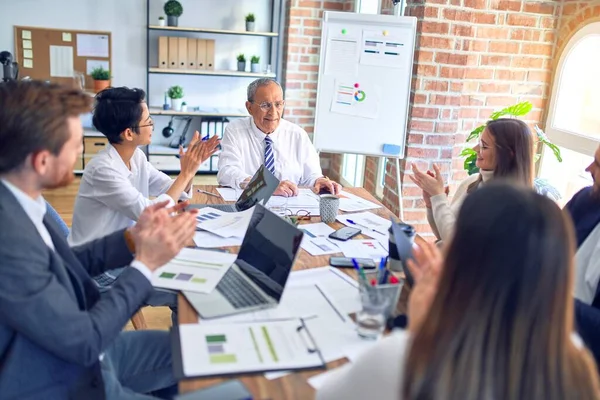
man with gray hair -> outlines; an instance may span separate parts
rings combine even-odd
[[[337,194],[341,189],[340,185],[323,176],[318,155],[307,134],[302,128],[281,118],[285,103],[281,86],[277,81],[269,78],[260,78],[248,85],[246,107],[251,117],[238,119],[227,126],[221,143],[222,151],[219,160],[217,179],[220,185],[236,188],[243,188],[261,165],[265,165],[281,182],[274,194],[287,197],[297,195],[299,186],[314,188],[318,192],[326,192]]]

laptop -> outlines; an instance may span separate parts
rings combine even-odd
[[[212,292],[208,294],[183,291],[183,293],[202,318],[212,318],[276,307],[279,303],[293,265],[300,251],[300,245],[304,233],[296,227],[259,204],[255,208],[236,260]]]
[[[278,186],[280,182],[263,164],[253,176],[238,199],[235,204],[191,204],[189,208],[202,208],[209,207],[226,212],[235,212],[244,211],[254,206],[262,200],[265,205]]]

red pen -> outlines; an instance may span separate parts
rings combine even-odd
[[[371,286],[377,286],[377,282],[376,279],[372,279],[371,282]]]
[[[399,282],[398,278],[392,275],[390,279],[390,284],[399,284]]]

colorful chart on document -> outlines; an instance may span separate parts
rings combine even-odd
[[[153,286],[167,289],[182,290],[205,293],[212,291],[235,259],[235,255],[230,254],[204,250],[189,249],[185,248],[179,254],[168,263],[159,268],[153,273],[152,282]]]
[[[216,325],[208,324],[188,324],[180,326],[180,336],[182,352],[183,369],[186,376],[212,375],[258,371],[267,371],[276,369],[309,367],[323,365],[319,354],[309,351],[314,345],[308,335],[300,328],[303,324],[298,320],[220,324]]]

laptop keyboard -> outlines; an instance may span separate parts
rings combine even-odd
[[[228,212],[235,212],[237,211],[234,205],[230,204],[211,204],[207,206],[221,211]]]
[[[269,303],[260,294],[260,293],[251,286],[233,269],[229,269],[216,287],[217,291],[223,295],[232,305],[236,309],[254,306]]]

